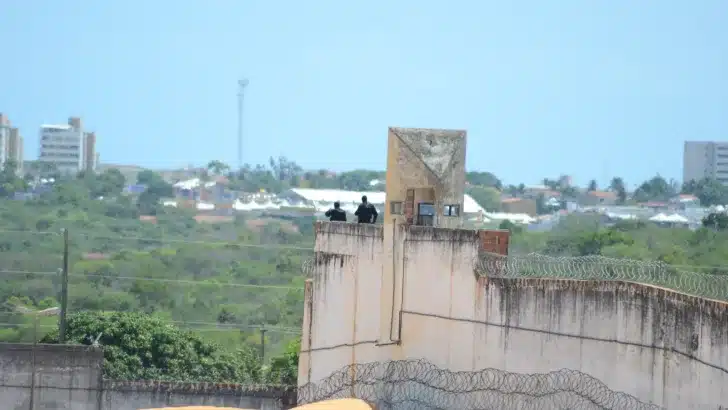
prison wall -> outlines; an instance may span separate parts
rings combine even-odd
[[[688,409],[717,408],[728,403],[728,337],[728,312],[725,304],[642,284],[611,281],[488,278],[475,274],[483,237],[474,231],[413,226],[381,227],[320,222],[316,231],[317,263],[307,289],[307,305],[298,385],[321,381],[337,370],[354,363],[423,358],[441,368],[459,372],[492,368],[524,374],[570,369],[585,373],[583,383],[589,383],[589,375],[615,391],[623,392],[662,407]],[[391,309],[392,327],[385,330],[381,323]],[[383,229],[397,229],[389,242]]]
[[[58,410],[62,409],[83,410],[133,410],[185,405],[207,405],[270,410],[288,409],[295,405],[295,393],[289,389],[242,386],[233,384],[152,382],[144,381],[111,381],[103,379],[103,354],[102,349],[84,346],[0,343],[0,408],[10,410]]]

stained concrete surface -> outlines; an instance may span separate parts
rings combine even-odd
[[[12,344],[0,343],[0,410],[136,410],[142,408],[188,405],[210,405],[267,410],[291,409],[294,394],[280,389],[267,389],[228,384],[141,382],[137,381],[121,382],[104,380],[102,371],[103,353],[101,349],[85,346],[43,345]]]
[[[384,228],[320,222],[316,229],[317,262],[308,288],[303,337],[306,341],[299,366],[299,385],[324,381],[334,372],[351,364],[424,358],[439,368],[456,372],[492,368],[520,374],[543,373],[565,369],[576,370],[600,381],[614,391],[632,395],[644,402],[671,409],[715,408],[728,402],[728,305],[647,285],[613,281],[589,281],[546,279],[504,279],[480,277],[476,271],[480,242],[475,231],[407,226]],[[384,229],[395,229],[387,235]]]

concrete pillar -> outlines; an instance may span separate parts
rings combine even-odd
[[[302,386],[310,382],[311,368],[311,343],[312,331],[313,309],[313,280],[308,278],[305,282],[304,295],[304,310],[301,340],[301,350],[299,354],[298,376],[297,381],[298,386]]]

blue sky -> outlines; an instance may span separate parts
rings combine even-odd
[[[388,125],[468,129],[468,169],[492,171],[509,183],[537,183],[542,177],[568,173],[583,185],[592,177],[604,183],[613,175],[623,176],[630,185],[657,174],[680,179],[684,139],[719,140],[728,137],[728,2],[722,0],[680,1],[460,1],[251,1],[247,0],[127,1],[36,0],[3,2],[0,8],[0,32],[4,56],[0,69],[0,109],[24,132],[27,158],[37,156],[37,127],[42,123],[63,123],[69,115],[79,115],[98,136],[102,162],[166,167],[219,159],[235,165],[237,120],[236,80],[243,75],[251,81],[246,93],[244,160],[251,163],[266,162],[268,157],[283,155],[308,168],[384,168]]]

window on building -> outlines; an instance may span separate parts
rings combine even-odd
[[[402,215],[403,213],[403,203],[400,201],[391,201],[390,204],[390,213],[393,215]]]
[[[456,217],[460,215],[460,205],[458,204],[449,204],[444,206],[443,216]]]
[[[435,208],[434,204],[430,203],[419,203],[418,206],[417,224],[427,226],[434,226]]]

